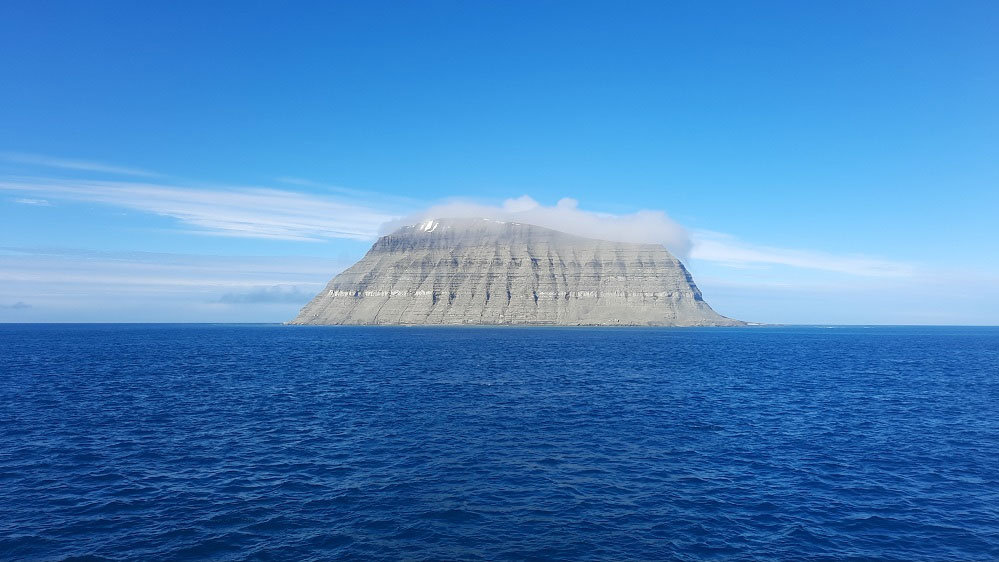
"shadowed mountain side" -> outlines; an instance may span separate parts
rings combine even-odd
[[[402,228],[378,240],[364,258],[335,277],[290,323],[297,324],[425,325],[429,324],[516,325],[647,325],[670,326],[737,326],[745,323],[718,315],[703,299],[686,268],[661,245],[592,240],[532,225],[483,219],[440,219]]]

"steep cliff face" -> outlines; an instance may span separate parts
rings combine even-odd
[[[536,226],[483,219],[440,219],[402,228],[378,240],[364,258],[334,278],[295,318],[292,324],[382,324],[409,325],[444,324],[732,326],[744,324],[715,313],[703,300],[687,269],[662,246],[592,240]]]

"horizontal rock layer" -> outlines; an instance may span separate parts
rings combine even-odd
[[[708,326],[744,324],[715,313],[703,300],[687,269],[661,245],[633,244],[588,239],[532,225],[477,219],[442,219],[402,228],[378,240],[364,258],[334,278],[295,318],[292,324],[377,324],[418,325],[431,324],[624,325]]]

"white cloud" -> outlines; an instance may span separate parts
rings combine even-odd
[[[686,230],[662,211],[644,210],[624,215],[615,215],[583,210],[578,207],[578,201],[568,197],[560,200],[553,206],[542,205],[527,195],[516,198],[506,199],[500,207],[465,201],[453,201],[433,206],[425,210],[388,223],[381,229],[384,234],[403,225],[413,224],[426,220],[440,218],[487,218],[497,220],[522,222],[591,238],[628,242],[662,244],[682,259],[687,256],[691,246],[691,240]]]
[[[377,192],[349,188],[292,176],[281,176],[273,179],[278,183],[335,193],[358,200],[363,200],[371,204],[379,203],[397,206],[403,205],[409,208],[420,205],[421,202],[413,198]]]
[[[22,198],[13,199],[14,202],[20,204],[36,206],[51,206],[51,203],[46,200],[42,199]]]
[[[692,259],[707,261],[738,268],[777,265],[867,277],[910,277],[915,271],[915,267],[910,264],[880,259],[859,255],[840,255],[822,252],[781,248],[748,244],[729,235],[714,232],[698,231],[693,234],[693,247],[691,253]]]
[[[776,266],[865,277],[903,277],[912,275],[915,268],[909,264],[859,255],[845,255],[751,244],[725,234],[707,231],[689,232],[662,211],[646,210],[620,215],[582,210],[575,199],[565,197],[552,206],[542,205],[528,195],[507,199],[498,206],[454,199],[399,218],[414,206],[413,201],[320,184],[299,178],[281,178],[284,183],[329,189],[337,194],[315,194],[256,187],[189,188],[157,182],[34,178],[0,178],[0,190],[17,191],[32,195],[14,200],[25,205],[49,205],[49,198],[106,204],[175,218],[190,227],[182,231],[206,235],[313,241],[341,238],[369,241],[400,226],[437,218],[468,217],[524,222],[591,238],[664,245],[678,257],[733,268],[749,269]]]
[[[725,234],[707,231],[689,232],[662,211],[642,210],[630,214],[618,215],[582,210],[575,199],[563,198],[552,206],[542,205],[528,195],[505,200],[500,206],[458,200],[435,205],[423,211],[399,218],[404,212],[393,212],[362,198],[363,192],[356,192],[354,197],[309,194],[291,191],[254,187],[194,189],[159,183],[98,180],[66,180],[31,178],[0,180],[0,189],[30,193],[37,197],[14,199],[21,204],[48,205],[51,198],[107,204],[172,217],[191,227],[188,232],[209,235],[312,241],[339,238],[367,241],[404,225],[435,218],[470,217],[523,222],[587,237],[627,242],[662,244],[679,257],[736,268],[760,268],[774,265],[867,277],[903,277],[913,274],[913,265],[859,255],[847,255],[755,245]],[[398,209],[404,206],[400,201],[386,203]]]
[[[337,273],[354,260],[346,256],[339,258],[216,256],[135,252],[99,252],[79,250],[0,248],[0,305],[0,321],[118,321],[122,322],[183,321],[223,321],[280,322],[288,320]]]
[[[326,281],[329,274],[346,266],[346,259],[332,259],[281,257],[208,256],[143,252],[104,252],[76,250],[0,248],[0,282],[20,282],[44,284],[58,284],[65,283],[106,287],[113,291],[128,287],[137,287],[151,290],[222,289],[251,288],[261,286],[316,284]]]
[[[999,312],[999,276],[980,272],[958,272],[951,270],[920,269],[910,277],[867,277],[838,275],[827,273],[801,277],[795,270],[779,270],[775,269],[769,275],[755,271],[748,277],[717,276],[711,274],[695,277],[706,298],[714,309],[726,315],[746,320],[770,323],[829,324],[944,324],[995,325]]]
[[[140,169],[123,167],[96,162],[83,160],[62,158],[36,154],[13,152],[0,152],[0,159],[15,163],[46,167],[72,170],[144,177],[160,177],[160,174]]]
[[[44,197],[107,204],[172,217],[196,228],[194,232],[229,236],[311,241],[334,238],[370,240],[377,236],[379,226],[399,215],[369,208],[363,204],[333,197],[254,187],[192,189],[165,184],[93,180],[66,180],[31,178],[0,180],[0,189],[25,192]]]
[[[275,285],[255,287],[247,291],[226,293],[219,298],[217,302],[221,303],[238,305],[243,304],[276,303],[294,303],[302,306],[316,295],[317,288],[304,289],[295,285]]]

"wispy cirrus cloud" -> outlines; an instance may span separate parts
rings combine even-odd
[[[134,181],[9,177],[0,179],[0,189],[31,195],[14,199],[16,203],[40,206],[50,205],[49,199],[99,203],[175,218],[188,228],[181,230],[203,235],[309,241],[335,239],[372,240],[402,225],[443,217],[477,217],[524,222],[588,237],[620,241],[663,244],[679,257],[732,268],[754,268],[776,266],[865,277],[906,277],[915,271],[911,264],[860,255],[852,255],[752,244],[726,234],[708,231],[690,231],[659,210],[645,209],[621,215],[582,210],[576,200],[566,196],[554,205],[544,205],[527,195],[507,199],[497,206],[464,200],[445,201],[415,213],[419,205],[411,199],[328,185],[297,177],[274,178],[287,185],[309,188],[310,192],[260,187],[187,187],[160,181]],[[49,163],[71,164],[79,169],[109,171],[130,169],[14,153],[23,160],[25,156]]]
[[[912,264],[875,258],[861,255],[846,255],[815,251],[783,248],[751,244],[738,239],[730,235],[707,231],[697,231],[692,235],[693,243],[691,257],[696,260],[711,262],[732,267],[751,267],[777,265],[801,269],[815,270],[864,277],[905,277],[913,275],[916,268]]]
[[[344,255],[335,259],[325,258],[197,255],[149,252],[111,252],[77,249],[0,247],[0,282],[18,282],[38,284],[70,284],[96,286],[113,293],[132,288],[168,292],[193,288],[231,292],[247,291],[259,287],[294,287],[325,282],[330,273],[346,267],[352,260]]]
[[[0,179],[0,190],[23,192],[39,197],[106,204],[175,218],[200,233],[226,236],[311,241],[335,238],[370,240],[377,236],[380,225],[398,216],[345,198],[257,187],[233,187],[191,188],[161,183],[102,180],[28,178]]]
[[[216,302],[228,304],[287,303],[296,303],[302,306],[313,297],[316,291],[314,290],[309,291],[295,285],[275,285],[271,286],[255,287],[248,291],[224,293]]]
[[[279,322],[289,320],[335,274],[354,261],[356,256],[343,255],[339,257],[220,256],[141,252],[106,252],[80,249],[0,247],[0,321],[91,321],[95,322],[220,321]]]
[[[409,197],[372,191],[350,188],[293,176],[282,176],[273,178],[276,183],[305,188],[317,192],[334,193],[338,195],[368,202],[371,206],[382,204],[397,207],[413,208],[423,204],[419,200]]]
[[[16,198],[12,201],[19,204],[27,205],[38,206],[51,206],[50,202],[44,199],[22,198]]]
[[[161,174],[142,169],[132,168],[85,160],[65,158],[29,153],[12,152],[0,152],[0,159],[14,163],[69,170],[141,177],[161,177]]]

